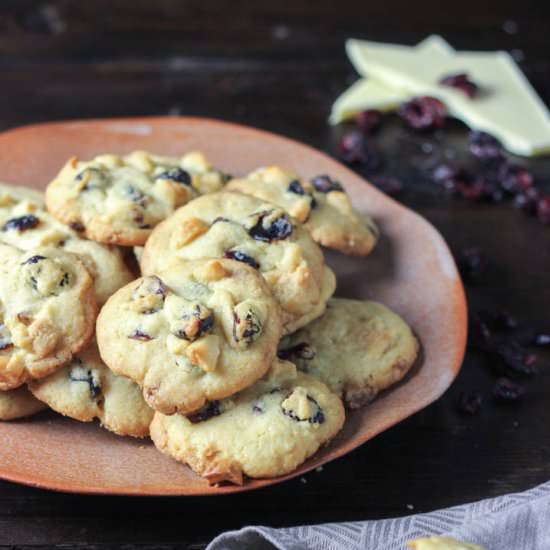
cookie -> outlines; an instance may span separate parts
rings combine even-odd
[[[276,360],[268,376],[231,398],[210,403],[194,416],[187,417],[177,414],[168,417],[157,412],[151,425],[151,436],[157,448],[177,460],[186,463],[196,472],[207,479],[210,484],[226,481],[242,484],[244,475],[253,478],[274,477],[290,473],[331,439],[341,429],[344,422],[344,409],[340,399],[330,392],[326,386],[314,378],[296,371],[295,366],[288,362]]]
[[[261,276],[252,268],[238,261],[213,259],[174,263],[168,270],[158,275],[143,277],[123,287],[109,299],[99,315],[97,323],[97,338],[101,356],[105,362],[115,373],[132,379],[142,387],[145,400],[153,408],[167,414],[192,412],[202,407],[207,400],[221,399],[246,387],[265,374],[274,358],[281,333],[281,323],[278,305]]]
[[[169,218],[157,226],[147,242],[141,258],[142,273],[153,274],[166,267],[174,257],[187,260],[208,257],[223,257],[235,259],[258,270],[263,276],[282,308],[284,333],[289,333],[304,325],[315,315],[322,315],[327,297],[333,293],[335,286],[335,277],[325,265],[322,252],[306,231],[279,207],[251,196],[233,192],[221,192],[201,197],[179,209]]]
[[[0,392],[0,420],[12,420],[32,415],[47,408],[45,404],[34,398],[32,394],[28,391],[26,387],[23,386],[18,388],[6,391]]]
[[[70,363],[47,377],[29,382],[28,386],[33,395],[57,412],[80,421],[87,422],[97,418],[103,427],[119,435],[128,435],[136,437],[146,437],[149,433],[149,428],[154,412],[145,404],[139,386],[129,379],[116,375],[107,368],[100,358],[95,341],[72,359]]]
[[[4,204],[7,198],[16,201],[29,200],[43,209],[45,205],[44,195],[43,193],[32,188],[0,182],[0,204]]]
[[[325,175],[320,175],[313,178],[309,182],[302,179],[296,174],[276,166],[270,166],[256,170],[243,179],[233,179],[227,184],[227,189],[245,193],[273,203],[284,209],[310,232],[314,240],[323,246],[353,255],[368,255],[377,242],[378,230],[374,222],[368,216],[362,215],[353,208],[349,198],[340,183]]]
[[[209,193],[221,189],[225,182],[225,175],[212,167],[202,153],[192,152],[180,158],[159,156],[140,151],[136,151],[125,156],[110,154],[101,155],[87,161],[81,161],[74,157],[69,159],[58,175],[48,186],[46,192],[46,205],[52,215],[90,239],[104,243],[132,246],[144,244],[154,226],[169,215],[179,206],[202,193]]]
[[[24,252],[7,244],[0,244],[0,256],[2,260],[0,267],[0,390],[14,389],[30,379],[43,377],[58,369],[86,345],[92,336],[97,310],[93,281],[83,264],[76,256],[54,248],[38,248]]]
[[[335,393],[343,398],[349,408],[357,408],[371,401],[381,391],[402,379],[414,363],[418,352],[418,343],[411,330],[404,320],[382,304],[375,302],[333,298],[328,303],[324,315],[281,342],[278,353],[280,357],[294,362],[299,369],[319,379]]]
[[[17,188],[0,186],[0,241],[24,250],[30,250],[40,246],[54,246],[78,255],[94,279],[97,301],[101,306],[109,296],[119,288],[134,278],[125,263],[120,248],[80,238],[79,234],[58,221],[41,207],[43,201],[38,192],[28,193],[25,187],[20,192]]]

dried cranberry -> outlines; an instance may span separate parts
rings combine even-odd
[[[361,112],[356,116],[355,121],[360,130],[365,133],[372,133],[379,129],[381,123],[382,117],[382,113],[378,110],[373,109],[369,109]]]
[[[21,232],[34,228],[39,225],[40,221],[35,215],[29,214],[30,215],[25,215],[15,218],[13,218],[7,221],[2,228],[2,231],[16,229]]]
[[[187,171],[179,167],[175,167],[171,168],[157,176],[156,179],[162,179],[174,181],[191,187],[192,181],[191,175]]]
[[[208,317],[200,318],[199,321],[199,325],[195,338],[199,338],[201,335],[210,330],[211,330],[214,325],[214,319],[213,315],[209,315]]]
[[[501,143],[493,136],[485,132],[475,130],[470,132],[469,137],[469,149],[472,154],[481,160],[489,160],[502,159],[503,155],[503,151]]]
[[[19,322],[26,326],[30,326],[32,324],[33,320],[32,316],[28,314],[21,312],[22,313],[17,313],[16,317]]]
[[[253,412],[259,414],[263,414],[265,411],[265,407],[264,403],[260,400],[257,400],[252,403],[252,408]]]
[[[148,200],[147,196],[138,189],[132,185],[127,185],[125,189],[126,194],[132,202],[144,208],[148,205]],[[143,222],[143,214],[139,213],[134,220],[139,223]]]
[[[316,353],[314,349],[311,345],[306,342],[301,342],[291,347],[278,351],[277,354],[280,359],[287,360],[300,359],[307,360],[311,360],[315,358]]]
[[[12,347],[13,349],[13,343],[9,341],[6,341],[2,339],[0,339],[0,351],[6,351],[11,349]]]
[[[533,337],[533,332],[529,332],[530,336],[522,336],[518,335],[519,322],[513,314],[506,310],[501,310],[497,312],[479,311],[472,315],[470,319],[470,332],[469,330],[470,343],[476,347],[497,355],[501,360],[503,355],[511,356],[513,351],[519,355],[524,354],[527,367],[521,367],[527,369],[531,368],[531,364],[535,359],[529,357],[530,354],[520,346],[518,341],[509,342],[503,339],[509,336],[504,334],[514,330],[514,337],[525,343],[529,343]],[[501,342],[498,346],[494,342]]]
[[[407,124],[414,129],[425,130],[437,128],[443,128],[447,114],[447,110],[444,104],[439,100],[433,97],[427,96],[421,96],[412,99],[411,101],[404,103],[399,108],[398,113]]]
[[[196,412],[192,414],[187,416],[187,418],[190,422],[195,423],[201,422],[209,419],[216,416],[219,416],[222,412],[219,401],[210,401],[200,409]]]
[[[150,292],[160,295],[164,297],[168,290],[167,286],[164,283],[158,276],[154,275],[149,276]]]
[[[258,338],[262,331],[262,321],[252,309],[248,309],[247,311],[238,313],[235,309],[233,313],[233,337],[236,343],[248,345]]]
[[[306,192],[300,181],[296,180],[292,180],[287,187],[287,191],[299,195],[304,196],[308,196],[310,199],[310,204],[311,208],[315,208],[317,205],[317,203],[311,192]]]
[[[433,181],[442,186],[449,194],[469,200],[487,200],[495,202],[500,202],[504,197],[502,189],[494,182],[482,175],[474,176],[463,169],[446,164],[442,164],[436,168],[432,174]]]
[[[288,237],[293,232],[293,225],[285,214],[282,215],[271,222],[268,227],[264,227],[263,220],[271,213],[267,211],[260,214],[256,224],[249,229],[249,234],[256,240],[267,242],[282,240]]]
[[[322,424],[325,420],[325,416],[323,410],[315,399],[308,395],[307,396],[307,400],[314,404],[316,407],[315,413],[307,418],[301,418],[291,409],[286,409],[282,408],[284,415],[290,418],[295,421],[307,421],[311,424]]]
[[[360,165],[369,170],[375,170],[382,165],[382,157],[377,147],[373,143],[369,144],[361,132],[357,131],[353,131],[346,134],[341,138],[338,149],[341,160],[346,163],[352,165]]]
[[[548,225],[550,224],[550,195],[545,195],[538,200],[537,205],[537,214],[538,218],[543,224]]]
[[[512,381],[506,378],[499,378],[496,382],[493,388],[493,397],[499,402],[504,404],[517,401],[523,397],[525,392],[523,385]]]
[[[303,187],[300,182],[300,181],[296,180],[292,180],[289,184],[287,188],[287,191],[300,195],[304,195],[305,191]]]
[[[66,272],[65,272],[62,277],[62,278],[59,283],[59,286],[63,287],[69,283],[69,274]]]
[[[500,184],[505,191],[514,194],[525,191],[534,186],[534,180],[532,175],[525,167],[518,165],[506,163],[502,165],[499,175]]]
[[[343,161],[350,164],[363,162],[366,156],[365,153],[365,140],[362,134],[358,131],[353,131],[343,135],[338,145],[338,151],[340,156]]]
[[[481,176],[479,176],[469,183],[462,183],[457,189],[458,194],[463,198],[469,200],[479,200],[487,198],[491,195],[493,188],[486,179]]]
[[[443,187],[445,191],[453,195],[460,195],[465,188],[471,185],[474,180],[473,176],[467,172],[462,168],[446,163],[436,166],[431,175],[432,181],[437,184]]]
[[[101,395],[101,386],[91,370],[85,368],[81,360],[75,357],[72,363],[76,366],[69,371],[69,379],[73,382],[80,382],[88,384],[90,395],[92,399],[95,399]]]
[[[487,350],[490,345],[493,338],[493,326],[492,319],[483,312],[477,312],[470,317],[469,324],[469,328],[468,335],[469,345],[475,349]]]
[[[168,291],[168,289],[164,283],[159,277],[155,275],[150,275],[152,276],[147,276],[142,279],[132,292],[132,301],[143,297],[149,294],[155,294],[160,296],[164,299]]]
[[[93,167],[86,168],[75,177],[75,181],[79,182],[86,178],[86,182],[80,191],[85,191],[104,188],[107,181],[107,175],[102,169]]]
[[[394,177],[390,176],[371,176],[371,182],[380,190],[386,194],[390,196],[397,196],[403,191],[404,187],[400,180]]]
[[[462,392],[459,399],[458,408],[459,412],[470,415],[474,415],[478,414],[481,409],[482,404],[483,400],[481,393],[477,391],[469,391],[467,392]]]
[[[325,416],[323,411],[322,411],[320,407],[319,409],[315,415],[309,419],[308,420],[309,422],[313,424],[315,423],[320,424],[324,423],[325,419]]]
[[[11,335],[8,329],[4,323],[0,323],[0,351],[5,351],[9,350],[13,348],[13,344],[11,340]]]
[[[211,330],[214,325],[215,319],[209,309],[203,307],[199,304],[194,304],[191,308],[185,307],[183,309],[178,315],[180,320],[185,321],[178,329],[172,333],[177,337],[189,341],[194,341],[206,332]]]
[[[531,187],[522,192],[517,193],[514,198],[512,203],[514,207],[520,209],[525,213],[529,215],[535,215],[537,212],[537,208],[538,202],[540,198],[540,193],[535,187]]]
[[[149,341],[153,339],[151,336],[138,329],[135,329],[133,333],[128,336],[129,339],[132,339],[140,341]]]
[[[312,184],[318,192],[325,193],[325,194],[334,191],[338,191],[343,192],[344,190],[341,184],[337,181],[327,175],[319,175],[314,177],[310,180]]]
[[[38,291],[38,284],[36,279],[34,276],[30,276],[30,280],[31,286],[33,289],[33,290]]]
[[[459,73],[444,77],[439,80],[439,84],[445,86],[453,87],[462,92],[470,98],[473,98],[477,93],[479,89],[478,85],[471,81],[466,73]]]
[[[442,185],[449,180],[455,180],[462,179],[463,169],[457,167],[448,163],[444,163],[436,166],[431,175],[431,179],[437,184]]]
[[[238,250],[226,250],[224,254],[224,258],[232,259],[241,262],[245,263],[256,269],[260,268],[258,262],[252,257]]]
[[[31,264],[35,264],[42,260],[46,259],[46,257],[44,256],[38,255],[34,255],[30,257],[27,260],[22,263],[22,265]]]
[[[495,181],[486,177],[482,177],[483,185],[483,189],[484,193],[482,198],[485,200],[495,202],[495,203],[502,202],[505,198],[505,194],[502,189],[500,185]]]
[[[69,223],[69,227],[75,231],[79,232],[83,232],[85,229],[85,227],[81,222],[75,221]]]
[[[465,279],[472,279],[480,275],[485,269],[486,264],[484,259],[482,250],[478,247],[470,247],[462,250],[457,258],[457,263],[460,272]]]
[[[217,216],[211,223],[211,225],[214,225],[218,223],[233,223],[232,220],[229,219],[221,216]]]
[[[538,358],[536,354],[530,352],[523,347],[518,342],[513,341],[509,342],[502,342],[497,346],[495,351],[497,356],[508,370],[513,373],[520,376],[532,376],[538,372],[537,365]]]

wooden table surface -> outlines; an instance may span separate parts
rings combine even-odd
[[[432,33],[440,33],[456,48],[514,50],[521,66],[546,103],[550,103],[550,6],[549,2],[497,0],[352,2],[308,1],[137,1],[0,1],[0,129],[47,120],[132,115],[184,114],[215,117],[272,130],[333,153],[339,129],[333,130],[325,123],[332,100],[357,77],[342,50],[346,36],[414,44]],[[469,351],[459,379],[438,402],[317,473],[254,493],[214,498],[114,498],[57,494],[0,481],[0,548],[10,545],[30,547],[184,548],[201,548],[220,531],[257,523],[280,527],[307,523],[394,517],[527,489],[550,478],[550,439],[548,432],[550,373],[546,354],[537,379],[527,382],[527,396],[519,406],[496,408],[489,396],[494,377],[481,355]],[[425,139],[465,157],[467,130],[455,123],[434,138],[411,137],[397,120],[389,118],[378,139],[387,159],[382,173],[400,177],[406,187],[399,199],[434,223],[455,252],[473,245],[484,249],[488,270],[466,289],[471,310],[509,308],[525,321],[549,326],[550,292],[550,229],[507,206],[475,203],[442,197],[426,179],[420,145]],[[487,396],[480,416],[461,417],[455,409],[458,396],[463,389],[479,389]],[[525,161],[545,188],[550,189],[550,159]]]

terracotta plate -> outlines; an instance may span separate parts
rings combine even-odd
[[[96,120],[55,123],[24,127],[0,134],[0,180],[42,189],[71,154],[87,158],[103,152],[125,153],[135,149],[144,149],[163,154],[181,154],[195,148],[203,150],[214,164],[235,175],[244,174],[260,165],[277,163],[296,170],[307,177],[322,173],[331,174],[341,181],[349,192],[356,208],[373,216],[381,228],[382,238],[375,252],[369,258],[353,258],[334,253],[327,253],[327,261],[338,275],[337,295],[380,300],[401,313],[412,326],[422,342],[423,350],[418,364],[402,383],[381,395],[371,406],[349,414],[344,428],[337,438],[289,476],[270,480],[249,481],[243,486],[211,487],[188,469],[156,451],[151,443],[115,436],[93,424],[84,424],[48,413],[23,421],[0,423],[0,478],[57,490],[85,493],[160,495],[198,495],[227,493],[258,488],[301,474],[348,452],[436,400],[449,386],[459,370],[464,353],[466,333],[466,308],[462,284],[450,253],[440,234],[421,217],[388,198],[338,162],[307,146],[276,135],[250,128],[207,119],[162,117],[158,118]]]

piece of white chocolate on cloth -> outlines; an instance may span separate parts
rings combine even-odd
[[[362,86],[361,90],[365,95],[362,109],[358,109],[359,102],[357,88],[353,92],[354,107],[357,111],[377,107],[382,92],[375,87],[381,86],[408,98],[420,95],[430,95],[438,98],[446,104],[450,114],[461,120],[473,129],[485,131],[497,137],[508,150],[519,155],[529,156],[550,153],[550,113],[510,55],[505,51],[487,52],[461,52],[447,51],[443,48],[414,48],[356,40],[347,40],[346,49],[350,60],[361,75],[368,76],[377,86]],[[459,73],[467,73],[470,79],[479,86],[479,92],[473,99],[451,87],[439,85],[439,81],[444,77]],[[373,89],[373,101],[369,98]],[[339,109],[344,109],[340,102]]]
[[[422,538],[411,541],[407,543],[407,546],[415,550],[486,550],[482,547],[474,544],[465,543],[452,538],[444,536],[432,536],[430,537]]]

